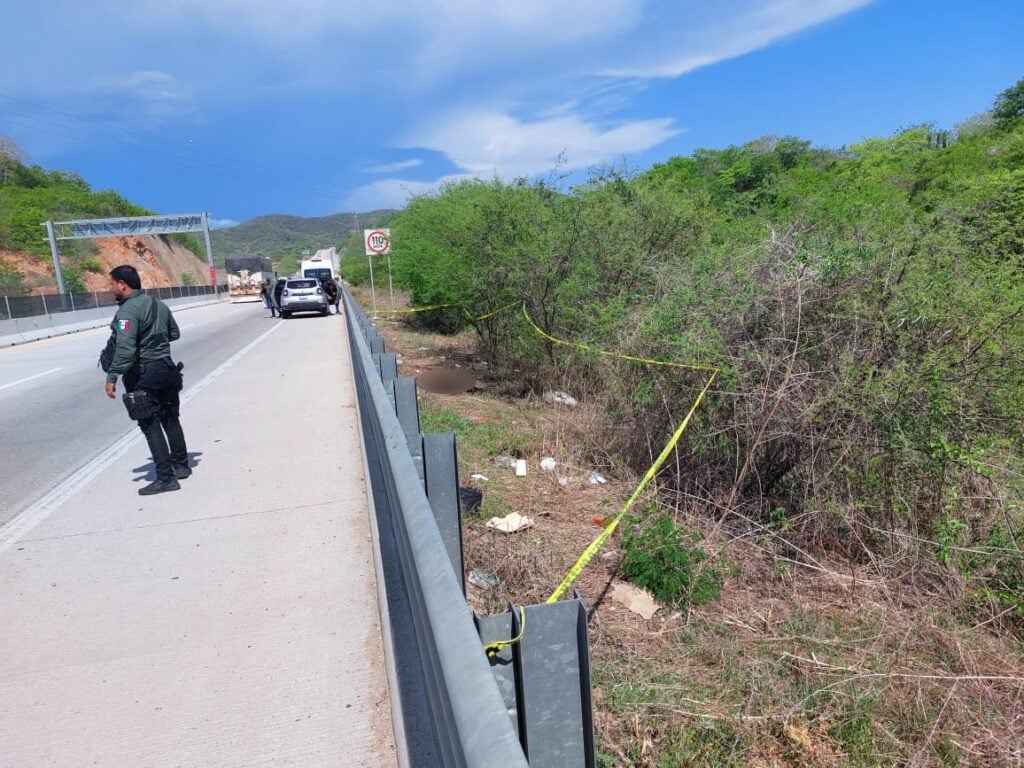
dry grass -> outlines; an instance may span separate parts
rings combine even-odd
[[[574,585],[588,605],[599,766],[1024,766],[1024,657],[1018,644],[996,631],[996,623],[972,626],[959,619],[956,597],[916,591],[901,569],[916,560],[895,547],[889,559],[859,566],[798,547],[769,527],[736,518],[732,509],[709,509],[682,499],[664,508],[690,531],[700,531],[711,561],[728,572],[719,601],[679,612],[663,607],[649,622],[605,598],[619,564],[615,536]],[[600,407],[588,403],[572,410],[531,399],[501,397],[503,377],[480,369],[478,390],[458,396],[421,394],[421,409],[429,416],[458,420],[461,482],[476,485],[486,495],[482,515],[464,520],[466,568],[496,573],[501,583],[493,590],[469,587],[469,603],[479,614],[503,611],[509,601],[526,604],[544,601],[599,529],[591,518],[616,512],[637,480],[612,462],[590,438],[603,423]],[[433,367],[475,365],[473,339],[422,335],[401,322],[378,322],[389,348],[401,354],[406,375]],[[487,516],[514,510],[533,518],[534,527],[511,536],[484,528]],[[493,463],[496,452],[527,459],[530,471],[524,479]],[[590,485],[586,478],[595,468],[610,478],[607,485]],[[553,473],[539,470],[539,459],[551,455],[559,462]],[[468,481],[471,473],[487,475],[488,481]]]

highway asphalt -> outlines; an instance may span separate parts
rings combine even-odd
[[[258,304],[220,304],[175,313],[184,334],[172,353],[186,364],[182,419],[195,473],[175,492],[140,498],[136,492],[153,471],[146,444],[118,401],[104,397],[103,374],[94,366],[106,332],[86,332],[0,351],[0,493],[6,522],[0,528],[0,768],[105,766],[111,768],[191,766],[362,766],[377,768],[397,765],[356,400],[343,317],[270,319]]]
[[[9,520],[119,438],[137,429],[128,419],[120,400],[109,400],[102,391],[105,378],[96,361],[110,330],[101,328],[0,350],[0,526]],[[183,310],[175,313],[183,337],[172,345],[172,356],[186,363],[186,384],[197,382],[278,320],[269,319],[267,310],[255,303],[234,304],[222,303]]]

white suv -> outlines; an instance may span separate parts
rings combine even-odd
[[[318,281],[314,278],[290,278],[286,282],[281,295],[281,303],[280,310],[283,318],[288,318],[295,312],[318,312],[325,317],[329,311],[329,307],[326,296]]]

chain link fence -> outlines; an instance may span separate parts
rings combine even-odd
[[[52,315],[117,305],[113,293],[107,291],[95,292],[88,292],[57,294],[46,294],[31,296],[0,296],[0,320]],[[145,292],[164,300],[209,295],[213,295],[218,291],[226,293],[228,289],[226,284],[221,286],[198,285],[187,285],[146,289]]]

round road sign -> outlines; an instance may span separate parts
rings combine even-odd
[[[366,245],[367,251],[376,254],[382,254],[388,252],[390,245],[389,232],[382,230],[372,230],[367,233],[366,238]]]

